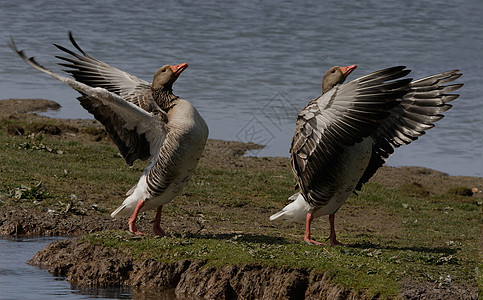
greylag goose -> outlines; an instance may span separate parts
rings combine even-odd
[[[126,193],[127,198],[110,216],[129,216],[129,230],[136,234],[142,234],[136,227],[137,216],[140,212],[151,209],[156,209],[153,230],[156,235],[166,235],[160,224],[162,207],[180,194],[190,179],[204,150],[208,135],[208,127],[196,109],[187,101],[181,99],[173,94],[172,86],[182,72],[189,66],[185,63],[177,65],[165,65],[155,73],[152,83],[147,82],[98,60],[90,56],[79,47],[69,31],[69,39],[80,54],[58,45],[54,45],[71,56],[67,57],[56,56],[67,63],[61,63],[74,78],[74,79],[54,73],[37,63],[34,58],[27,58],[23,51],[17,49],[12,38],[10,47],[28,64],[77,90],[82,96],[77,98],[82,106],[103,124],[128,165],[132,165],[135,160],[139,159],[148,162],[137,184]]]
[[[397,147],[409,144],[435,125],[433,123],[444,117],[440,114],[453,107],[447,103],[455,99],[460,95],[447,93],[460,88],[463,84],[443,85],[454,80],[463,75],[457,70],[449,71],[417,80],[401,79],[411,72],[402,66],[388,68],[374,72],[344,84],[345,79],[358,66],[353,65],[345,67],[334,66],[323,76],[322,95],[310,101],[297,117],[295,132],[290,149],[292,169],[297,179],[298,192],[289,198],[292,202],[279,212],[271,216],[270,220],[281,218],[288,221],[306,221],[304,241],[310,244],[323,244],[311,239],[310,227],[313,218],[329,214],[330,233],[329,237],[330,245],[344,245],[336,239],[334,223],[335,214],[351,193],[359,190],[370,179]]]

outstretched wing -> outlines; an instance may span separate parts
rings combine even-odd
[[[80,52],[80,54],[66,48],[57,44],[54,44],[57,48],[72,56],[71,57],[57,56],[56,57],[69,63],[58,63],[62,66],[70,69],[63,70],[69,73],[78,81],[92,87],[100,87],[105,89],[120,96],[127,101],[139,106],[144,109],[150,111],[152,108],[154,100],[151,94],[150,83],[136,77],[128,73],[104,63],[89,55],[84,51],[80,47],[74,39],[72,34],[69,30],[69,39],[74,47]]]
[[[90,112],[94,114],[99,121],[104,124],[118,146],[127,163],[131,165],[137,158],[146,159],[158,152],[166,136],[166,126],[162,113],[157,114],[146,111],[131,102],[128,102],[119,95],[101,87],[93,87],[73,79],[54,73],[37,63],[33,57],[27,58],[23,51],[17,49],[12,38],[10,47],[28,64],[34,68],[41,71],[66,84],[79,92],[84,96],[78,98],[84,106],[90,108]]]
[[[292,142],[291,151],[292,168],[297,178],[299,187],[308,203],[314,206],[321,206],[333,196],[343,179],[343,175],[339,167],[343,165],[340,154],[345,146],[351,146],[369,136],[374,132],[384,118],[389,115],[389,110],[397,106],[400,102],[400,98],[408,92],[408,85],[411,79],[398,79],[410,73],[402,67],[394,67],[372,73],[342,85],[338,85],[320,97],[310,101],[298,116],[295,132]]]
[[[375,143],[371,159],[369,165],[355,189],[360,189],[363,184],[369,180],[377,170],[394,151],[394,149],[402,145],[406,145],[417,139],[428,130],[434,127],[434,123],[445,117],[441,114],[450,109],[453,105],[447,104],[460,96],[457,94],[448,94],[460,88],[464,85],[458,84],[443,85],[458,79],[462,74],[457,70],[452,70],[413,81],[409,85],[410,91],[403,96],[399,105],[389,110],[389,115],[381,123],[381,124],[371,136]]]

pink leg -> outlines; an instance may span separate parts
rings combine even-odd
[[[130,232],[134,233],[135,234],[144,234],[138,230],[135,225],[140,209],[144,206],[144,200],[140,199],[137,203],[136,207],[133,213],[129,219],[128,223]]]
[[[324,243],[318,242],[310,238],[310,226],[313,219],[313,217],[312,213],[307,213],[306,218],[306,227],[304,237],[304,241],[309,244],[322,245],[324,245]]]
[[[335,213],[333,214],[329,214],[330,232],[329,241],[330,239],[330,245],[332,246],[341,245],[339,246],[344,246],[346,245],[336,240],[335,226],[334,223],[335,217]]]
[[[158,206],[156,214],[154,221],[153,228],[154,234],[160,236],[166,236],[166,234],[160,225],[161,217],[162,205]]]

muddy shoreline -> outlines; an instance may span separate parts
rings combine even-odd
[[[332,283],[327,273],[315,272],[303,269],[269,267],[258,265],[227,265],[220,267],[209,266],[205,261],[182,260],[172,263],[166,263],[148,259],[144,260],[135,260],[119,250],[91,244],[79,238],[52,243],[36,254],[28,263],[47,269],[52,275],[65,277],[68,282],[77,286],[103,287],[127,285],[136,288],[162,289],[174,288],[176,294],[182,297],[205,299],[325,299],[329,300],[350,299],[379,299],[379,295],[368,295]],[[401,297],[405,299],[477,299],[476,289],[457,286],[443,287],[429,283],[422,284],[408,279],[401,283],[404,288]]]
[[[136,260],[128,257],[122,251],[92,244],[82,239],[83,234],[107,230],[126,230],[126,220],[111,219],[109,209],[101,210],[96,207],[100,199],[82,199],[62,211],[57,208],[40,210],[30,205],[20,205],[7,196],[0,194],[1,211],[0,216],[0,234],[13,236],[24,235],[75,236],[76,238],[52,243],[37,254],[28,263],[46,268],[54,275],[65,277],[70,283],[81,286],[113,286],[125,285],[150,288],[175,288],[178,295],[195,295],[200,298],[215,299],[260,299],[265,298],[284,299],[374,299],[379,295],[370,296],[333,284],[325,273],[301,269],[267,267],[256,265],[212,267],[205,261],[182,260],[174,263],[164,263],[154,260]],[[470,189],[453,191],[467,194],[477,201],[482,201],[483,178],[450,175],[421,167],[382,167],[371,180],[389,188],[405,187],[410,192],[435,195],[447,193],[450,186],[464,186]],[[258,145],[216,140],[210,140],[200,164],[209,166],[240,170],[286,170],[289,166],[288,158],[257,158],[243,157],[247,150],[257,149]],[[36,128],[16,127],[15,123],[9,123],[5,130],[13,135],[22,135],[29,131],[35,130],[62,140],[72,140],[90,143],[111,143],[99,124],[92,120],[61,120],[61,125],[57,124]],[[430,282],[421,283],[409,279],[401,281],[402,299],[478,299],[476,288],[453,285],[442,287]],[[10,99],[0,101],[0,119],[13,120],[27,120],[32,123],[49,120],[49,118],[28,112],[59,108],[54,101],[38,99]],[[220,226],[201,225],[168,215],[165,222],[169,225],[168,230],[174,232],[192,232],[220,234],[234,231]],[[364,219],[364,222],[373,222],[376,230],[383,228],[378,222]],[[110,196],[121,199],[123,190]],[[240,229],[252,230],[249,223]],[[256,211],[248,211],[249,214],[263,214]],[[374,213],[374,219],[385,218]],[[236,206],[235,210],[250,209]],[[222,210],[227,208],[207,207]],[[265,219],[266,211],[260,219]],[[79,186],[79,191],[86,187]]]
[[[122,254],[117,250],[90,244],[79,239],[54,242],[38,253],[28,263],[46,268],[53,276],[65,276],[66,280],[75,285],[88,286],[113,286],[128,285],[133,287],[156,288],[175,288],[175,293],[182,296],[195,296],[208,299],[303,299],[372,299],[355,292],[332,285],[325,274],[312,274],[305,270],[272,268],[255,265],[237,266],[227,265],[221,268],[209,267],[202,261],[183,260],[173,263],[164,263],[152,260],[136,261]],[[97,257],[95,261],[90,258]]]

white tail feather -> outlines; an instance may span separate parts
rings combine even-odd
[[[300,193],[297,193],[288,198],[290,200],[294,200],[280,211],[270,217],[271,222],[272,221],[280,217],[281,217],[286,221],[291,222],[295,222],[304,221],[307,214],[311,209],[310,205],[308,204]]]
[[[127,204],[123,203],[123,204],[116,209],[116,210],[111,213],[111,217],[113,218],[118,214],[120,213],[126,208]]]
[[[147,196],[147,191],[146,176],[144,173],[140,178],[137,184],[130,189],[126,194],[128,196],[123,202],[116,210],[111,213],[111,217],[122,217],[129,216],[133,213],[138,202],[141,199],[145,200]],[[149,208],[145,205],[141,211]]]

